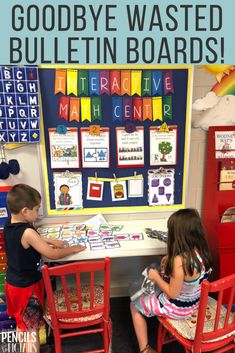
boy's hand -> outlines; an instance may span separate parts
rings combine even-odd
[[[86,246],[78,245],[74,245],[76,246],[71,246],[71,247],[74,251],[74,253],[79,252],[80,252],[86,249]]]
[[[50,242],[51,245],[53,245],[53,247],[58,248],[63,248],[68,247],[68,243],[64,241],[56,239],[51,239]]]

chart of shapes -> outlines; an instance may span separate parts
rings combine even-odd
[[[42,226],[37,229],[38,233],[42,236],[51,239],[55,239],[62,240],[66,242],[71,246],[78,245],[89,246],[91,250],[99,250],[119,248],[121,247],[121,241],[137,241],[144,240],[143,233],[134,233],[130,234],[126,233],[119,233],[123,226],[115,225],[111,226],[104,225],[100,225],[100,228],[97,230],[90,229],[86,230],[86,226],[82,224],[75,224],[69,223],[67,224],[62,224],[48,225]]]
[[[0,66],[0,142],[16,143],[39,142],[40,140],[40,125],[39,121],[40,117],[39,102],[39,94],[38,71],[37,67],[28,67]]]

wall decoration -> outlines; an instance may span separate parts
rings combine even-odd
[[[234,131],[226,130],[228,131],[215,131],[215,154],[216,158],[235,158],[235,128]]]
[[[50,149],[51,167],[52,169],[61,168],[79,168],[79,160],[78,139],[78,128],[68,128],[65,134],[59,134],[55,128],[51,128],[48,130],[49,136]]]
[[[149,170],[148,173],[149,198],[149,204],[150,206],[159,205],[172,205],[174,202],[174,169],[170,169],[161,168],[154,170]]]
[[[0,141],[4,143],[32,143],[40,141],[40,123],[39,94],[38,71],[37,67],[31,66],[19,67],[21,66],[0,66]]]
[[[140,177],[134,177],[129,179],[128,182],[128,198],[137,197],[143,197],[144,187],[144,180],[142,175],[138,176]]]
[[[50,150],[48,129],[58,127],[61,123],[66,129],[77,128],[79,136],[79,168],[66,168],[73,172],[82,172],[83,209],[69,210],[64,208],[64,214],[75,215],[120,212],[140,212],[153,210],[178,208],[183,207],[185,200],[185,193],[188,158],[188,140],[189,127],[192,68],[188,65],[172,66],[169,72],[169,66],[146,66],[138,67],[129,65],[119,68],[111,65],[98,67],[77,65],[65,66],[58,66],[58,76],[57,69],[39,66],[40,88],[43,111],[43,130],[45,145],[42,145],[44,171],[46,195],[49,215],[63,214],[63,210],[56,208],[53,174],[55,170],[51,166]],[[156,203],[149,208],[148,189],[148,170],[153,168],[150,164],[149,128],[153,126],[161,127],[165,123],[177,126],[177,159],[174,165],[175,186],[172,204]],[[109,134],[108,161],[98,161],[97,144],[85,146],[96,150],[88,155],[88,160],[84,160],[82,153],[84,146],[80,132],[84,129],[95,139],[91,134],[91,127],[98,123],[101,129],[109,129]],[[128,139],[140,128],[143,132],[142,155],[139,161],[135,155],[134,148],[139,146],[128,145],[133,151],[119,152],[125,160],[132,152],[132,157],[127,162],[121,161],[121,167],[117,157],[117,135],[116,128],[122,128],[128,135]],[[109,190],[111,182],[116,183],[116,179],[118,184],[124,182],[126,192],[118,203]],[[101,198],[100,189],[90,188],[90,181],[95,182],[103,182],[105,190]],[[60,97],[69,97],[68,102],[61,107],[62,119],[58,118],[58,108],[60,104]],[[137,176],[143,176],[143,195],[141,190],[142,182],[138,181],[138,185],[131,181],[128,186],[128,179],[135,179],[135,171]],[[92,197],[99,197],[99,203],[88,196],[92,189]],[[138,77],[138,83],[132,88],[132,80]],[[94,177],[94,171],[98,170],[99,178]],[[87,163],[92,154],[95,161]],[[100,158],[105,157],[102,152]],[[93,103],[94,97],[98,100]],[[77,74],[73,71],[77,69]],[[152,99],[158,97],[162,99]]]
[[[79,209],[83,207],[82,194],[82,177],[81,173],[76,172],[72,173],[68,171],[64,172],[66,173],[58,172],[53,173],[54,183],[55,207],[59,210],[75,209]]]
[[[91,134],[89,128],[81,128],[81,138],[82,160],[82,168],[109,168],[110,152],[110,145],[109,128],[100,128],[100,135],[95,135]]]
[[[150,136],[150,166],[163,165],[175,165],[177,161],[177,126],[168,126],[169,130],[168,132],[161,131],[161,127],[157,126],[151,126],[149,130]]]
[[[126,132],[124,127],[117,127],[116,130],[117,156],[117,166],[119,167],[144,166],[144,126],[138,126],[134,132],[130,133]]]
[[[104,182],[102,181],[95,180],[97,181],[88,180],[87,193],[87,199],[89,200],[102,201],[103,198]]]
[[[223,96],[217,96],[215,92],[211,91],[213,92],[208,92],[206,96],[202,98],[198,99],[193,103],[192,108],[196,111],[201,112],[200,118],[193,121],[192,126],[196,128],[201,128],[207,131],[210,126],[231,126],[235,125],[235,95],[230,94]],[[235,73],[232,78],[235,79]]]
[[[127,192],[126,185],[126,181],[123,181],[117,180],[113,182],[110,182],[110,187],[111,191],[112,201],[122,201],[127,199]]]

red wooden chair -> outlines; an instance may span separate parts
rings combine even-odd
[[[55,346],[55,353],[62,353],[62,339],[82,335],[87,335],[95,333],[101,333],[103,340],[103,348],[86,351],[83,353],[101,352],[108,353],[111,340],[111,321],[109,316],[110,308],[110,258],[105,258],[104,260],[77,262],[57,266],[49,268],[46,264],[42,266],[42,272],[47,298],[45,308],[45,320],[49,323],[53,330]],[[51,277],[55,277],[57,286],[62,288],[53,292],[51,280]],[[61,285],[57,284],[61,281]]]
[[[211,283],[204,281],[202,285],[199,308],[197,312],[192,314],[191,318],[182,320],[177,320],[162,318],[159,317],[159,324],[157,342],[157,352],[162,353],[162,345],[176,340],[183,345],[186,353],[191,351],[195,353],[212,351],[218,353],[219,353],[231,350],[235,353],[235,316],[233,312],[231,312],[235,291],[235,273]],[[222,304],[225,296],[228,298],[226,307]],[[217,301],[208,295],[217,296]]]

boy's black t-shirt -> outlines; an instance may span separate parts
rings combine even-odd
[[[31,285],[37,282],[42,278],[41,269],[41,255],[31,246],[27,249],[24,248],[21,243],[21,239],[24,232],[27,228],[35,229],[32,225],[28,223],[12,223],[8,222],[4,228],[4,240],[8,266],[6,274],[6,279],[7,283],[17,287],[26,287]]]

